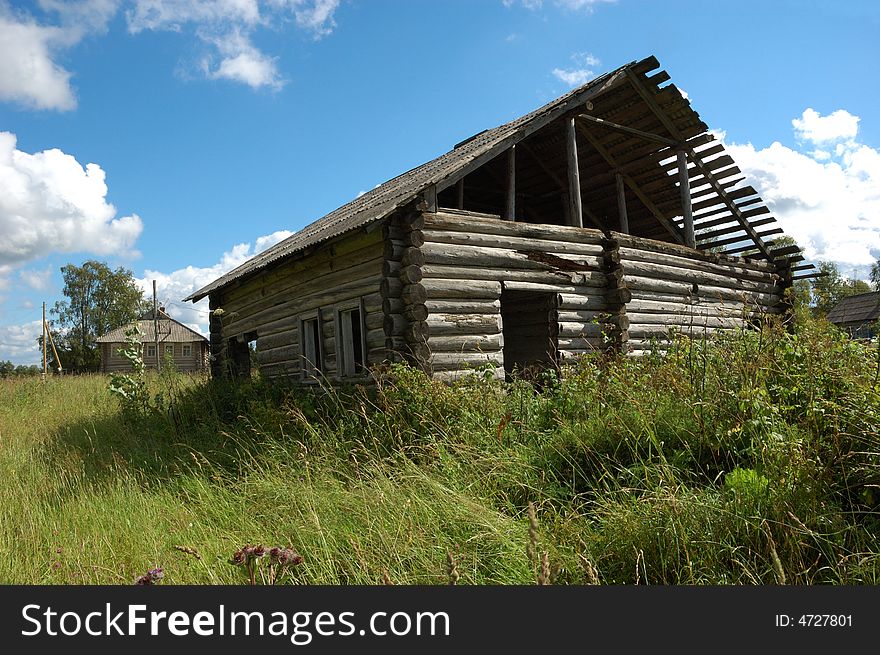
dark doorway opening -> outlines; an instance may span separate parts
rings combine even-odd
[[[504,366],[507,377],[515,376],[532,379],[548,368],[556,368],[558,360],[558,294],[550,292],[536,292],[504,289],[501,296]]]

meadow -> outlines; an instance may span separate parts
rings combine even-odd
[[[791,333],[776,325],[700,340],[678,340],[665,352],[635,358],[594,356],[534,382],[500,383],[477,374],[448,386],[400,364],[374,371],[375,386],[302,389],[265,381],[217,382],[170,372],[149,378],[150,404],[143,412],[124,408],[101,375],[0,380],[0,582],[22,584],[130,584],[149,569],[162,567],[162,584],[246,584],[244,568],[229,563],[234,552],[248,544],[290,547],[304,558],[282,582],[301,584],[501,584],[873,584],[880,582],[880,358],[876,345],[852,342],[830,325],[806,319]]]

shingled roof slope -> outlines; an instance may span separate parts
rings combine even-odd
[[[158,341],[165,343],[187,343],[197,341],[207,341],[206,337],[177,321],[160,309],[158,315]],[[137,321],[142,343],[152,343],[156,341],[155,323],[152,309],[139,317]],[[126,340],[125,332],[131,325],[127,325],[115,329],[99,337],[96,341],[100,343],[122,343]]]
[[[847,297],[840,300],[828,314],[827,318],[830,322],[841,325],[855,323],[861,324],[875,322],[880,316],[880,292],[871,292]]]

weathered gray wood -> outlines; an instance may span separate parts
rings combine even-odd
[[[560,241],[569,241],[577,243],[600,245],[604,236],[601,231],[590,228],[579,229],[572,226],[543,225],[503,221],[499,219],[488,218],[482,215],[469,216],[465,214],[454,214],[450,212],[440,212],[434,214],[425,215],[425,229],[438,230],[451,230],[461,232],[475,232],[483,234],[490,234],[512,236],[535,239],[548,239]]]
[[[406,305],[403,311],[403,315],[407,320],[412,322],[423,321],[427,319],[429,312],[424,304],[414,304],[410,305]]]
[[[470,352],[461,353],[453,352],[438,352],[432,353],[429,359],[430,365],[435,371],[450,370],[459,370],[469,367],[474,367],[483,366],[487,364],[503,365],[503,356],[501,351],[495,352],[478,353]]]
[[[753,302],[764,305],[773,305],[780,301],[780,296],[775,293],[748,292],[727,287],[720,287],[705,285],[699,285],[698,297],[719,300],[735,300]],[[692,285],[686,282],[670,280],[662,280],[632,275],[627,277],[627,284],[633,291],[654,292],[664,295],[677,295],[681,297],[687,297],[691,295]],[[640,297],[648,297],[644,292]]]
[[[426,322],[431,336],[450,335],[477,334],[481,335],[496,334],[501,332],[501,316],[497,314],[429,314]]]
[[[403,284],[398,277],[382,277],[380,285],[380,293],[383,298],[400,298],[403,288]]]
[[[383,314],[402,314],[405,307],[404,301],[400,298],[390,298],[383,298],[381,310]]]
[[[422,247],[426,265],[433,264],[459,266],[471,266],[541,270],[556,270],[578,272],[599,271],[603,268],[600,259],[593,255],[548,253],[540,251],[530,251],[444,243],[426,242]]]
[[[401,268],[398,273],[399,279],[406,285],[411,285],[419,283],[423,277],[422,269],[420,266],[410,265]]]
[[[453,313],[500,314],[500,300],[456,300],[430,299],[425,301],[425,307],[429,313]]]
[[[503,268],[482,267],[478,265],[460,266],[451,265],[446,266],[427,264],[421,269],[425,279],[438,278],[468,280],[494,280],[513,283],[520,282],[525,283],[529,282],[566,287],[573,285],[590,286],[597,288],[604,288],[607,283],[606,276],[602,273],[585,272],[587,273],[529,269],[515,270]]]
[[[476,246],[492,248],[510,249],[520,251],[536,251],[560,254],[578,254],[599,257],[604,253],[601,245],[591,238],[589,243],[582,243],[545,238],[526,237],[514,234],[495,234],[476,232],[469,232],[447,229],[436,229],[427,226],[423,232],[426,242]],[[521,223],[517,225],[528,225]]]
[[[427,292],[425,286],[421,283],[403,285],[401,292],[401,299],[405,305],[424,304],[427,298]]]
[[[572,116],[567,122],[566,149],[567,154],[568,176],[568,188],[570,207],[570,215],[572,219],[572,226],[583,228],[583,217],[579,167],[575,124],[575,120]]]
[[[463,211],[464,207],[464,177],[463,177],[457,181],[456,188],[457,208]]]
[[[383,329],[386,336],[403,336],[410,324],[410,323],[402,314],[386,314],[383,319]]]
[[[675,141],[665,137],[628,126],[623,125],[600,118],[586,114],[579,114],[578,118],[588,121],[614,131],[622,132],[628,134],[639,137],[639,138],[669,146],[675,146],[679,144]]]
[[[686,269],[649,262],[625,261],[622,265],[628,282],[633,276],[650,278],[658,281],[663,280],[673,280],[710,286],[728,288],[743,291],[755,291],[765,293],[773,293],[777,288],[773,281],[761,282],[711,273],[693,269]]]
[[[558,305],[560,309],[583,310],[604,310],[608,308],[608,303],[603,292],[596,289],[593,294],[575,294],[563,293],[559,294]]]
[[[426,278],[420,283],[426,292],[427,298],[448,300],[460,298],[469,300],[484,299],[496,299],[500,297],[501,291],[501,283],[494,281],[462,280]]]
[[[568,294],[579,294],[587,296],[607,290],[598,282],[591,283],[565,284],[552,284],[536,283],[520,281],[510,281],[503,283],[506,289],[518,291],[549,292]]]
[[[486,374],[484,369],[472,369],[444,370],[434,371],[432,377],[436,381],[448,383],[459,381],[470,376],[477,375],[482,376]],[[501,380],[505,380],[505,372],[503,366],[498,366],[490,374],[496,379]]]
[[[422,266],[425,262],[424,255],[420,248],[414,247],[406,247],[401,254],[401,263],[404,267],[409,266]]]
[[[619,172],[615,174],[615,178],[617,190],[617,197],[620,231],[627,234],[630,233],[626,203],[625,186],[622,175]]]
[[[428,345],[432,352],[484,352],[501,350],[503,344],[503,336],[498,333],[490,335],[431,335],[428,340]]]
[[[779,276],[774,272],[757,269],[742,265],[738,262],[715,262],[631,248],[620,248],[620,253],[623,264],[632,261],[653,263],[674,266],[686,270],[695,270],[718,274],[735,279],[745,279],[759,282],[774,283]]]
[[[670,314],[636,313],[629,313],[630,326],[659,325],[725,327],[731,328],[742,327],[744,323],[742,319],[735,317],[722,317],[718,316]]]
[[[620,233],[612,233],[613,238],[617,240],[621,249],[631,248],[646,251],[679,256],[695,260],[699,260],[717,263],[732,263],[738,266],[771,272],[775,270],[771,262],[756,260],[748,260],[725,253],[711,253],[697,251],[678,244],[667,243]]]

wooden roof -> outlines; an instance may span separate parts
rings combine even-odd
[[[840,300],[828,314],[827,319],[831,322],[839,325],[872,323],[880,317],[880,292],[872,292],[847,297]]]
[[[165,343],[187,343],[199,341],[207,341],[206,337],[177,321],[161,309],[158,312],[158,341]],[[153,311],[150,310],[139,317],[137,321],[141,336],[141,343],[154,343],[156,331]],[[125,341],[125,332],[131,325],[127,325],[113,330],[95,340],[99,343],[121,343]]]
[[[551,222],[561,216],[560,200],[567,174],[565,151],[564,118],[576,118],[584,226],[618,230],[617,173],[625,184],[630,232],[637,236],[683,244],[680,194],[677,179],[676,151],[684,150],[687,154],[697,248],[721,250],[729,254],[761,258],[785,265],[804,259],[796,245],[774,250],[771,235],[783,233],[754,188],[745,185],[742,173],[674,85],[659,86],[670,79],[665,71],[654,72],[660,63],[651,56],[605,74],[526,115],[498,127],[478,133],[437,158],[383,184],[316,221],[185,298],[194,302],[221,288],[241,280],[273,264],[354,229],[362,228],[417,200],[429,189],[437,192],[438,205],[452,207],[456,183],[463,180],[467,202],[464,208],[496,214],[504,192],[505,151],[517,144],[516,187],[525,222]]]

